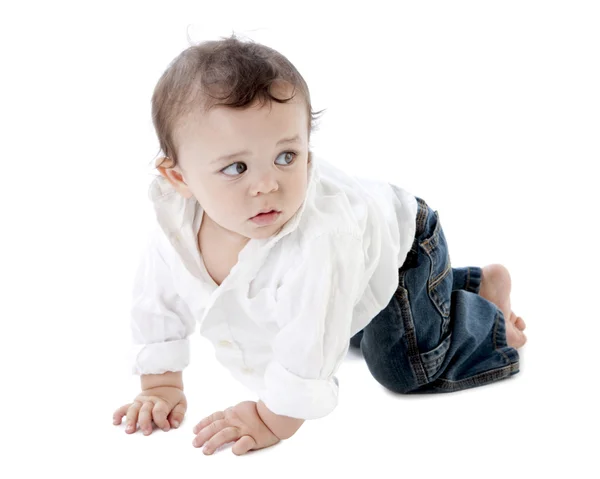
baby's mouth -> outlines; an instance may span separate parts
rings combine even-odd
[[[272,213],[279,213],[279,211],[275,210],[270,210],[270,211],[257,214],[258,215],[253,216],[253,218],[262,217],[260,216],[268,215]]]

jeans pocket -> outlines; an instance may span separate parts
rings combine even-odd
[[[434,377],[439,371],[446,357],[446,354],[450,346],[452,335],[450,332],[441,342],[437,347],[430,351],[420,354],[421,359],[425,370],[429,380],[432,381]]]
[[[452,288],[453,284],[451,264],[446,240],[440,222],[438,212],[434,211],[436,222],[432,235],[419,243],[430,261],[430,269],[427,284],[428,294],[431,301],[444,320],[443,322],[442,335],[445,336],[447,332],[446,329],[450,312]]]

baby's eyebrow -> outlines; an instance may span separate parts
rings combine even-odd
[[[229,161],[237,157],[246,155],[251,154],[251,150],[245,150],[226,155],[221,156],[211,162],[211,164],[220,163],[220,162]],[[284,138],[278,141],[275,146],[278,146],[284,144],[294,143],[300,141],[300,137],[298,134],[294,136],[289,138]]]

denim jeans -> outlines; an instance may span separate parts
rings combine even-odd
[[[452,268],[447,245],[437,211],[433,211],[423,200],[417,197],[418,207],[415,239],[404,263],[400,269],[398,287],[389,304],[361,331],[351,338],[350,345],[361,349],[369,370],[377,381],[390,390],[400,393],[421,393],[450,392],[483,385],[511,376],[519,371],[519,354],[514,348],[507,346],[504,315],[496,305],[478,295],[481,278],[481,267]]]

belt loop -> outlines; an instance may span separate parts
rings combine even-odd
[[[422,199],[415,196],[418,203],[418,208],[416,222],[416,237],[420,236],[425,230],[426,222],[428,214],[428,206],[426,202]]]

